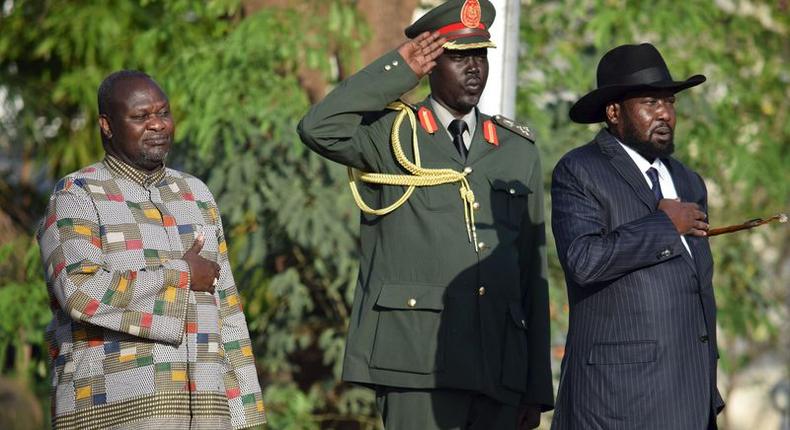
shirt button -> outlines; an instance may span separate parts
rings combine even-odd
[[[388,64],[384,66],[385,71],[387,71],[391,70],[392,66]]]
[[[395,59],[392,63],[392,66],[398,66],[399,62],[396,60]]]
[[[472,205],[473,209],[475,210],[479,210],[480,208],[480,203],[478,202],[474,202]]]
[[[474,170],[470,167],[468,166],[464,168],[464,173],[468,174],[472,172]]]
[[[703,335],[699,337],[699,340],[703,343],[707,343],[709,339],[708,335]]]
[[[410,298],[407,302],[407,306],[410,307],[415,307],[417,303],[416,299],[412,298]]]
[[[517,191],[513,188],[511,188],[507,191],[512,195],[514,195],[516,192]]]
[[[485,287],[481,286],[478,290],[478,295],[481,296],[485,295],[486,290]]]

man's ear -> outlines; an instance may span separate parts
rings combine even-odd
[[[620,121],[621,109],[621,105],[617,102],[612,102],[607,104],[605,109],[605,113],[607,122],[614,125],[618,125]]]
[[[109,117],[104,114],[100,114],[99,119],[99,124],[102,135],[107,139],[111,139],[113,134],[112,133]]]

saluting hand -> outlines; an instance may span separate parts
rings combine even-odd
[[[669,217],[675,226],[679,234],[684,235],[700,236],[701,237],[706,236],[709,225],[705,222],[706,214],[699,210],[699,206],[695,203],[680,202],[679,200],[671,199],[663,199],[659,201],[658,209],[663,210]]]
[[[430,72],[436,65],[436,60],[444,51],[443,46],[446,42],[446,38],[440,36],[438,32],[425,32],[412,39],[407,41],[398,48],[399,53],[414,72],[418,78],[421,78]]]
[[[205,238],[205,234],[201,231],[195,239],[190,249],[185,252],[183,259],[188,263],[190,270],[190,288],[194,291],[202,291],[214,294],[215,286],[220,274],[220,266],[216,263],[210,260],[203,258],[199,254],[204,244]]]

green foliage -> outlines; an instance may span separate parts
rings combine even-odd
[[[41,379],[46,375],[47,348],[43,330],[50,318],[46,286],[40,276],[41,264],[38,248],[29,237],[21,237],[15,240],[0,246],[0,272],[5,275],[0,280],[5,281],[0,289],[0,357],[0,363],[13,362],[11,370],[20,379],[36,378]],[[13,353],[13,357],[8,357],[8,353]]]
[[[272,428],[282,428],[312,430],[316,430],[320,427],[312,418],[313,403],[306,394],[293,384],[287,384],[282,386],[278,384],[272,384],[264,392],[264,396],[271,406],[268,407],[267,411],[269,418],[268,426]]]

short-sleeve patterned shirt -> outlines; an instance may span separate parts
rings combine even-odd
[[[148,175],[108,155],[104,160],[65,177],[56,184],[38,235],[53,315],[48,331],[52,368],[52,423],[54,429],[150,428],[183,429],[243,428],[265,423],[264,408],[247,326],[229,263],[222,225],[214,198],[202,180],[167,167]],[[221,265],[221,274],[214,294],[191,291],[189,267],[182,257],[200,231],[205,233],[205,242],[200,255]]]

